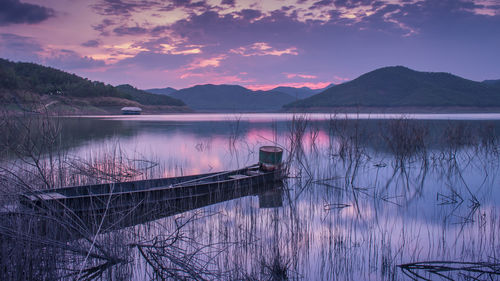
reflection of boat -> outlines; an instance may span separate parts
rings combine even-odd
[[[282,188],[282,170],[276,170],[268,172],[261,171],[257,165],[229,172],[205,174],[202,175],[109,184],[62,188],[22,195],[21,202],[28,210],[10,212],[5,218],[5,222],[10,220],[31,222],[25,224],[29,230],[39,236],[61,241],[81,238],[82,233],[88,233],[107,232],[148,222],[215,204],[247,196],[258,195],[268,191]],[[135,189],[135,192],[127,189]]]
[[[67,240],[80,238],[82,233],[88,233],[107,232],[122,228],[144,223],[222,202],[251,195],[256,195],[282,187],[284,174],[281,163],[269,170],[262,163],[233,171],[167,178],[60,188],[22,194],[20,200],[21,205],[18,211],[11,212],[5,216],[16,221],[25,221],[36,222],[35,226],[29,227],[38,235],[58,240]]]
[[[275,208],[282,207],[283,205],[283,189],[281,188],[274,188],[276,189],[269,190],[260,194],[259,195],[259,208]]]
[[[22,195],[21,203],[26,206],[40,208],[52,211],[60,211],[69,210],[73,212],[87,211],[91,210],[96,212],[107,209],[117,209],[134,207],[159,202],[169,205],[177,205],[189,199],[191,201],[197,198],[204,198],[214,196],[218,193],[227,194],[235,194],[244,192],[254,186],[264,186],[280,181],[283,176],[281,168],[271,171],[263,171],[259,169],[259,164],[241,169],[227,172],[203,174],[199,175],[136,181],[69,187],[38,191]]]

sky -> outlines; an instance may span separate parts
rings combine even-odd
[[[253,89],[269,89],[279,86],[322,88],[331,83],[339,84],[384,66],[401,65],[420,71],[447,72],[472,80],[500,79],[500,0],[241,0],[90,0],[0,0],[0,57],[13,61],[34,62],[64,70],[91,79],[115,85],[127,83],[142,89],[170,87],[178,89],[200,84],[237,84]]]

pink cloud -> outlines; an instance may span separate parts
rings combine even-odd
[[[288,79],[296,78],[311,79],[316,79],[317,77],[318,76],[312,75],[301,74],[291,73],[284,73]]]
[[[341,77],[336,75],[334,77],[333,75],[333,80],[335,84],[338,84],[351,80],[350,78]]]
[[[225,59],[227,57],[224,55],[220,55],[215,57],[207,58],[199,58],[195,59],[192,63],[190,63],[186,69],[187,70],[191,70],[209,67],[219,67],[221,61]]]
[[[292,55],[298,55],[297,47],[292,47],[280,50],[272,47],[267,43],[263,42],[257,42],[249,46],[241,47],[234,49],[229,50],[231,53],[238,54],[244,56],[262,56],[269,55],[273,56]]]

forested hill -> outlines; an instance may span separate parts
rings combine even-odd
[[[500,90],[494,86],[465,79],[448,73],[422,72],[399,66],[381,68],[365,74],[351,81],[335,86],[309,98],[290,103],[284,106],[286,109],[352,107],[461,107],[500,107]]]
[[[124,105],[149,105],[172,106],[182,106],[186,105],[182,101],[163,95],[157,95],[138,90],[130,86],[123,86],[115,87],[111,85],[96,81],[92,81],[88,79],[56,69],[32,63],[12,62],[4,59],[0,59],[0,102],[5,103],[13,102],[20,103],[25,103],[45,97],[58,98],[58,101],[63,101],[67,103],[78,100],[79,103],[91,99],[95,106],[99,106],[98,101],[107,105],[119,106]]]
[[[57,94],[76,97],[95,97],[100,96],[123,97],[125,96],[111,85],[107,85],[101,82],[92,81],[60,70],[32,63],[15,63],[4,59],[0,59],[0,87],[1,89],[30,91],[41,95],[48,94]]]

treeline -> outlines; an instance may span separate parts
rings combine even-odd
[[[92,81],[88,79],[56,69],[32,63],[12,62],[4,59],[0,59],[0,89],[10,91],[25,91],[40,95],[54,95],[79,98],[98,97],[113,97],[131,100],[147,105],[161,105],[184,106],[183,102],[179,100],[164,96],[152,94],[135,89],[134,91],[120,87],[115,87],[111,85],[96,81]]]

